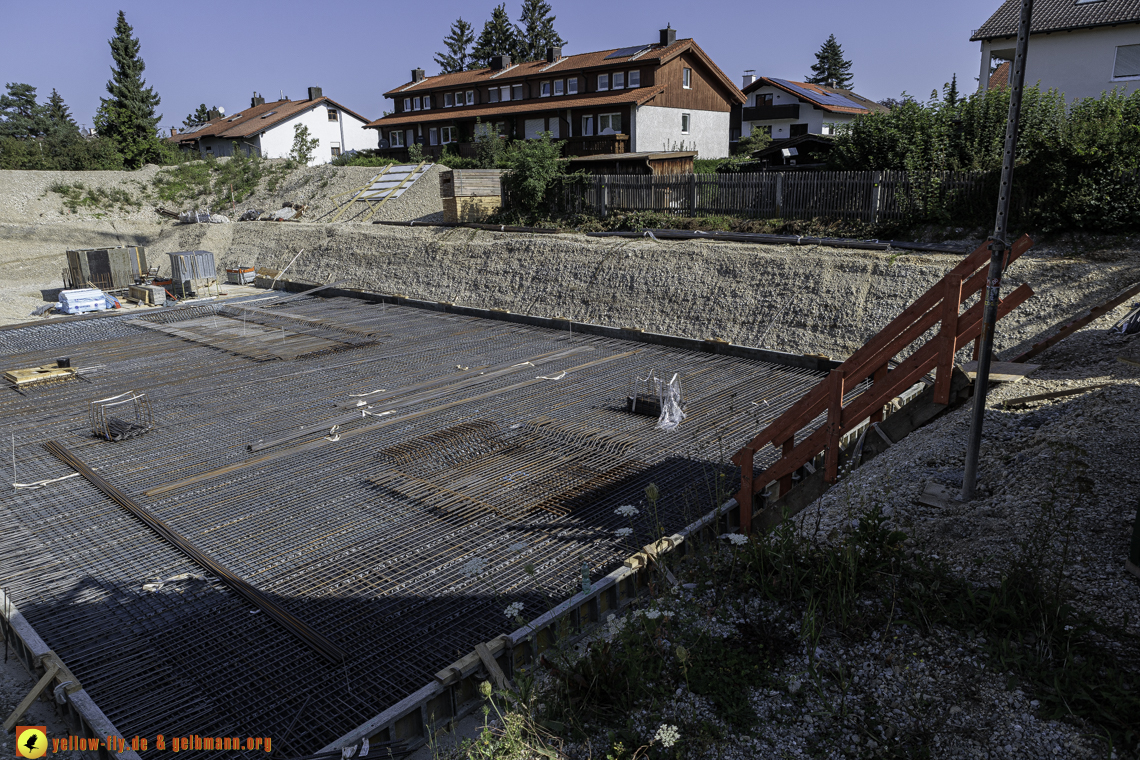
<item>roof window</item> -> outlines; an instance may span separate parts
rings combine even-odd
[[[277,113],[276,111],[271,111],[259,117],[262,119],[265,119]]]

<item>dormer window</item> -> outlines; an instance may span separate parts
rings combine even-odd
[[[431,110],[431,95],[423,95],[422,98],[422,104],[423,110]]]
[[[265,114],[264,114],[259,118],[264,119],[265,119],[277,113],[276,111],[271,111]]]
[[[228,120],[230,122],[236,121],[242,117],[242,114],[238,114]]]
[[[567,94],[577,94],[579,91],[579,79],[576,77],[567,79]]]
[[[628,88],[640,88],[640,74],[639,70],[636,70],[628,72]]]
[[[444,93],[444,107],[450,107],[454,106],[455,102],[453,93]]]
[[[625,76],[624,72],[618,72],[613,74],[612,80],[612,89],[616,90],[620,89],[624,89],[625,83]]]
[[[550,97],[552,92],[551,81],[545,81],[540,83],[540,97]]]
[[[553,94],[556,96],[560,96],[564,94],[564,80],[555,80],[553,83]]]
[[[412,107],[415,112],[421,109],[421,101],[420,97],[416,97],[412,99]]]
[[[523,84],[516,84],[511,87],[511,100],[520,100],[524,99],[523,88]]]
[[[597,91],[605,91],[609,89],[609,74],[599,74],[597,77]]]
[[[406,112],[412,110],[411,105],[411,98],[403,98],[403,110]]]

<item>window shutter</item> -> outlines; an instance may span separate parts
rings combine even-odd
[[[524,126],[524,135],[527,140],[539,139],[541,131],[544,131],[544,119],[538,118],[536,119],[526,119]]]
[[[1140,76],[1140,45],[1117,46],[1116,59],[1113,76],[1116,78]]]

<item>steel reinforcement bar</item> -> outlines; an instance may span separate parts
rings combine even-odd
[[[10,649],[33,678],[40,680],[55,666],[55,674],[45,694],[52,694],[64,720],[74,736],[100,740],[99,747],[91,753],[99,760],[141,760],[138,754],[128,747],[121,752],[112,752],[107,745],[107,737],[123,738],[122,734],[99,708],[81,685],[39,635],[4,591],[0,589],[0,636],[4,641],[6,654]]]

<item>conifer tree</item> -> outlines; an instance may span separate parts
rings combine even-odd
[[[840,89],[850,90],[853,85],[853,76],[850,71],[852,62],[843,58],[843,52],[833,33],[816,54],[817,62],[811,66],[812,74],[805,78],[806,82],[834,87]]]
[[[460,18],[452,24],[449,35],[444,38],[445,52],[437,53],[434,58],[435,62],[440,66],[440,73],[452,73],[465,70],[470,62],[470,47],[475,40],[472,25]]]
[[[945,103],[950,106],[955,106],[960,101],[956,80],[956,72],[952,77],[951,83],[947,86],[945,94]]]
[[[133,28],[127,23],[124,13],[120,10],[115,28],[115,37],[109,41],[113,57],[112,78],[106,85],[110,98],[101,98],[101,105],[95,117],[95,124],[99,134],[111,139],[122,155],[127,168],[138,168],[148,162],[161,163],[166,150],[158,135],[157,125],[162,116],[155,113],[161,97],[141,78],[146,66],[139,55],[140,41],[132,36]]]
[[[45,108],[36,101],[36,87],[22,83],[6,83],[7,94],[0,95],[0,135],[20,139],[41,137],[46,134],[49,125]]]
[[[78,127],[71,115],[69,109],[54,87],[45,108],[45,114],[49,124],[48,130],[54,134],[68,134],[77,132]]]
[[[486,22],[476,42],[472,54],[471,69],[488,68],[493,57],[504,54],[514,56],[517,52],[518,44],[516,32],[503,3],[498,6],[493,10],[491,19]]]
[[[520,24],[515,30],[517,43],[514,60],[520,62],[543,60],[547,47],[560,47],[566,43],[554,29],[555,17],[549,4],[543,0],[523,0]]]
[[[209,121],[208,111],[217,109],[216,105],[211,109],[207,109],[206,105],[203,103],[192,113],[187,116],[183,122],[183,127],[188,129],[203,125]]]

